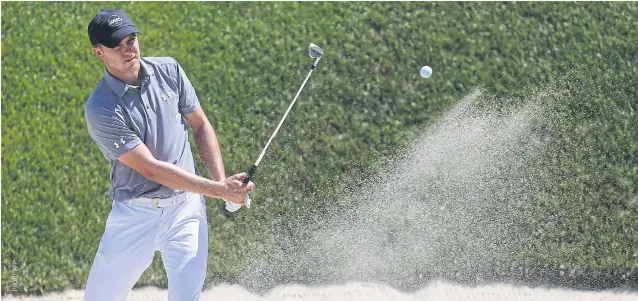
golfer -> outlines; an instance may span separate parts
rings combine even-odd
[[[84,300],[124,300],[143,272],[149,267],[156,251],[160,251],[168,279],[169,300],[199,300],[207,270],[208,230],[204,196],[223,199],[231,206],[241,207],[255,183],[242,184],[242,180],[248,175],[242,173],[226,178],[221,153],[215,133],[200,105],[194,89],[182,68],[175,59],[168,57],[142,57],[137,36],[140,32],[124,11],[108,8],[98,13],[88,24],[88,35],[95,55],[103,61],[105,70],[102,78],[90,95],[86,104],[85,115],[88,132],[110,164],[111,185],[107,195],[114,201],[88,277]],[[193,157],[188,137],[188,127],[192,132],[200,156],[213,180],[196,175]]]

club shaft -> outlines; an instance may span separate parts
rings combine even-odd
[[[277,127],[265,146],[262,151],[255,164],[253,165],[257,166],[259,165],[267,149],[278,132],[281,126],[287,117],[292,108],[301,92],[312,73],[314,69],[315,68],[312,68],[303,82],[301,86],[287,110],[282,118],[279,123]]]

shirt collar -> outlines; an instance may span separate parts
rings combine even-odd
[[[108,72],[105,68],[103,76],[106,82],[116,94],[120,97],[122,97],[129,87],[128,85]],[[142,58],[140,61],[140,70],[142,73],[141,86],[144,82],[148,82],[153,74],[153,70]]]

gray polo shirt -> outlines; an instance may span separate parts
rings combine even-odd
[[[148,180],[131,168],[119,161],[119,157],[143,142],[156,159],[174,164],[192,173],[196,173],[188,136],[188,127],[181,115],[193,113],[200,105],[194,89],[181,67],[174,58],[166,57],[147,57],[140,60],[141,85],[137,88],[126,84],[113,76],[105,70],[103,77],[88,98],[85,111],[88,132],[110,164],[110,171],[111,186],[107,194],[115,201],[122,201],[139,197],[154,197],[165,198],[182,192]]]

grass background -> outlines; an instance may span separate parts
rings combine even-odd
[[[520,221],[529,227],[529,251],[501,261],[495,270],[508,271],[525,268],[525,276],[502,271],[501,276],[598,287],[638,285],[638,124],[637,120],[638,10],[637,3],[524,3],[328,2],[324,3],[100,2],[7,2],[2,5],[2,293],[37,293],[83,287],[108,214],[108,165],[87,134],[83,113],[86,98],[99,80],[104,66],[92,54],[86,31],[87,22],[102,8],[117,7],[125,10],[144,33],[140,39],[142,56],[173,56],[187,72],[218,135],[228,174],[242,171],[252,163],[300,85],[310,63],[306,53],[309,41],[320,45],[326,53],[264,161],[256,179],[255,208],[227,218],[219,212],[220,200],[209,202],[210,252],[208,284],[237,281],[246,266],[247,254],[277,244],[315,212],[329,207],[332,199],[375,173],[378,159],[393,155],[473,88],[482,85],[502,101],[521,102],[530,91],[541,91],[551,83],[567,92],[548,101],[555,118],[541,129],[546,144],[564,146],[538,163],[537,180],[553,181],[529,197],[530,210],[538,213]],[[161,262],[158,257],[137,285],[167,285]],[[435,75],[426,81],[417,75],[423,64],[432,65]]]

